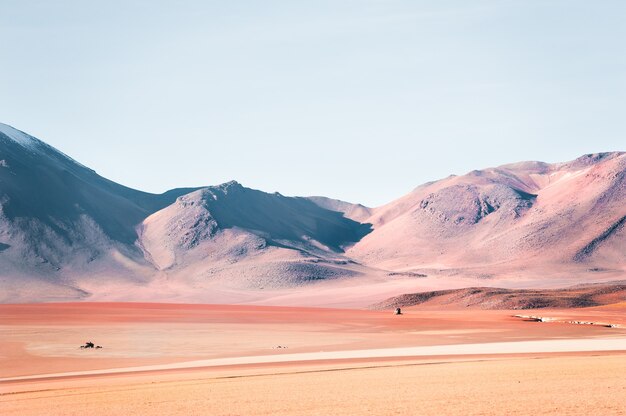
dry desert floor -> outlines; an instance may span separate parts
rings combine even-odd
[[[360,415],[626,415],[626,304],[578,309],[519,311],[447,310],[406,310],[398,317],[389,311],[251,306],[109,303],[0,305],[0,414],[5,415]],[[78,348],[87,340],[103,346],[100,350]]]

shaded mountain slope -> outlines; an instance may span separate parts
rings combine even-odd
[[[221,228],[231,228],[235,227],[249,230],[254,233],[267,238],[270,243],[278,244],[282,241],[304,243],[313,240],[334,251],[342,251],[342,246],[355,243],[372,230],[370,224],[362,224],[344,217],[341,213],[323,208],[305,198],[285,197],[277,193],[271,194],[246,188],[235,182],[231,182],[220,186],[207,188],[200,191],[203,204]]]
[[[361,222],[365,222],[372,214],[372,209],[361,204],[354,204],[352,203],[320,196],[312,196],[307,198],[321,207],[326,209],[343,213],[346,218]]]
[[[121,267],[118,272],[125,270],[124,259],[131,259],[135,262],[144,263],[141,253],[134,245],[136,238],[135,226],[151,213],[172,203],[179,196],[191,189],[179,189],[156,195],[134,190],[117,184],[106,179],[43,142],[9,126],[0,123],[0,242],[3,248],[0,254],[0,277],[18,275],[27,280],[31,277],[41,275],[49,282],[60,282],[73,269],[78,268],[83,272],[89,263],[96,269],[96,263],[101,260],[108,261],[112,268]]]
[[[173,204],[145,219],[139,229],[139,242],[147,257],[156,267],[179,280],[195,279],[194,285],[203,286],[217,280],[225,280],[227,284],[239,287],[273,287],[290,286],[312,281],[355,276],[364,270],[343,255],[343,248],[359,240],[372,230],[369,224],[362,224],[344,217],[341,213],[325,209],[304,198],[285,197],[279,194],[270,194],[244,187],[234,181],[218,186],[205,188],[182,196]]]
[[[87,215],[95,221],[106,235],[113,240],[131,244],[136,238],[133,228],[146,216],[172,203],[178,196],[190,192],[191,188],[172,190],[160,195],[150,194],[125,187],[101,177],[94,171],[85,167],[62,153],[35,138],[8,126],[0,124],[0,158],[3,162],[0,170],[2,213],[9,220],[20,218],[29,218],[39,221],[65,237],[64,226],[76,221],[81,215]]]

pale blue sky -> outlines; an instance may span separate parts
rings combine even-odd
[[[41,138],[110,179],[145,191],[160,192],[173,187],[215,184],[235,179],[250,187],[290,195],[323,195],[376,206],[401,196],[423,182],[484,167],[523,160],[564,161],[585,153],[626,148],[626,1],[522,1],[403,1],[397,0],[327,1],[54,1],[0,0],[0,120]]]

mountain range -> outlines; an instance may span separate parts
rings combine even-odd
[[[570,284],[624,279],[626,275],[626,152],[589,154],[566,163],[523,162],[485,169],[424,184],[389,204],[374,208],[323,197],[291,197],[249,189],[234,181],[215,186],[173,189],[162,194],[146,193],[112,182],[42,141],[5,124],[0,124],[0,303],[76,300],[103,300],[334,305],[365,304],[422,288],[428,290],[491,285],[513,288],[557,287]]]

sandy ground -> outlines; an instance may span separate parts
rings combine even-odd
[[[626,368],[626,355],[608,356],[529,358],[513,358],[509,360],[430,363],[415,362],[363,368],[346,367],[300,370],[296,367],[284,374],[263,373],[239,376],[196,374],[194,379],[162,381],[157,374],[149,381],[110,379],[105,386],[85,386],[26,392],[2,396],[0,405],[5,414],[26,415],[110,415],[115,414],[138,415],[274,415],[278,414],[301,415],[443,415],[590,415],[623,415],[626,410],[626,380],[622,375]]]
[[[114,304],[71,304],[0,305],[0,414],[185,414],[297,414],[626,414],[626,319],[623,306],[565,310],[534,310],[531,314],[554,318],[555,322],[532,322],[512,316],[521,311],[432,311],[408,310],[400,317],[385,311],[214,305]],[[105,347],[100,350],[81,350],[77,347],[89,339]],[[573,324],[569,321],[612,323],[619,327]]]

